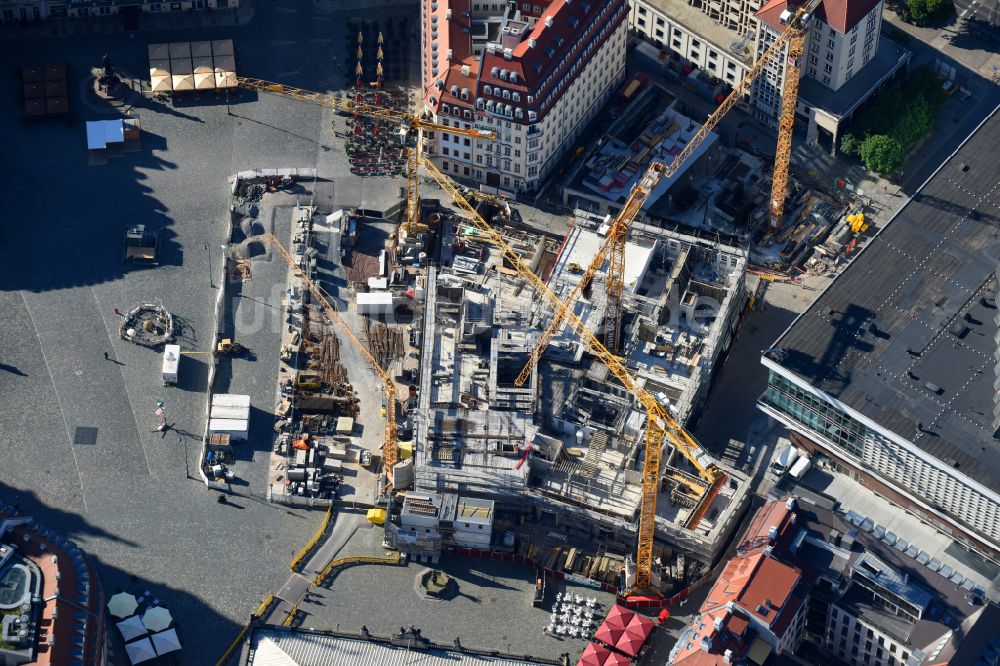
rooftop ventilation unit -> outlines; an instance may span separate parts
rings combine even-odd
[[[547,16],[545,19],[545,25],[550,28],[553,27],[554,23],[552,16]]]

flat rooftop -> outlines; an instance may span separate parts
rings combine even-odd
[[[750,50],[743,52],[732,51],[731,46],[742,38],[734,31],[727,28],[684,0],[644,0],[647,4],[668,16],[674,21],[687,28],[696,35],[712,44],[730,56],[748,62]]]
[[[1000,492],[1000,467],[994,464],[1000,451],[993,423],[995,392],[993,388],[997,330],[996,277],[1000,245],[996,227],[1000,219],[1000,186],[997,179],[996,156],[1000,151],[1000,117],[993,117],[944,165],[774,344],[788,353],[778,364],[822,391],[995,492]]]

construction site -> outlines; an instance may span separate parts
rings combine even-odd
[[[668,225],[703,235],[714,235],[751,248],[750,264],[770,270],[786,271],[803,265],[820,274],[843,263],[855,250],[866,228],[846,218],[860,213],[864,203],[844,195],[836,199],[789,175],[782,225],[775,227],[770,223],[768,190],[773,186],[774,156],[756,152],[734,141],[731,134],[714,132],[689,116],[684,103],[660,85],[646,85],[637,77],[631,84],[639,90],[608,130],[587,150],[582,152],[570,171],[561,195],[564,204],[601,212],[618,211],[652,162],[671,163],[694,138],[698,146],[670,177],[661,179],[645,201],[639,216],[652,224]]]

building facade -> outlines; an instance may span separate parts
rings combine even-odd
[[[800,66],[800,75],[818,81],[823,86],[834,92],[839,90],[874,57],[881,30],[883,0],[853,0],[838,3],[822,2],[809,27],[804,56],[805,60]],[[780,58],[772,58],[765,74],[755,87],[754,106],[757,119],[775,128],[780,111],[781,93],[785,79],[788,49],[786,45]],[[773,0],[756,12],[759,28],[755,51],[759,59],[786,28],[781,22],[782,12],[793,11],[797,8],[786,0]],[[801,115],[807,105],[802,104],[799,110]]]
[[[797,109],[801,124],[799,128],[810,143],[820,143],[832,150],[852,114],[884,85],[893,80],[909,61],[911,53],[881,36],[883,0],[825,0],[819,7],[808,29]],[[752,63],[766,52],[785,28],[780,19],[785,12],[794,12],[801,3],[778,0],[762,3],[757,0],[708,0],[690,5],[680,0],[632,0],[631,30],[656,45],[663,55],[670,55],[733,86],[744,77]],[[786,45],[779,56],[773,58],[752,88],[748,105],[755,119],[769,127],[776,127],[781,105],[781,95],[788,67],[788,54]]]
[[[497,141],[476,141],[444,132],[426,134],[424,150],[438,168],[450,176],[511,193],[536,191],[564,154],[574,147],[573,142],[624,78],[627,0],[614,0],[605,3],[552,0],[543,4],[475,3],[464,0],[426,0],[422,5],[422,82],[424,109],[440,124],[495,131]]]
[[[99,17],[116,15],[128,10],[152,13],[164,13],[195,10],[232,9],[239,7],[239,0],[183,0],[178,2],[142,0],[118,0],[114,2],[105,0],[0,0],[0,22],[29,22],[60,18]]]
[[[759,6],[759,0],[734,0],[703,2],[700,7],[680,0],[632,0],[629,25],[632,32],[644,38],[660,49],[662,57],[672,54],[681,60],[705,71],[733,87],[744,78],[752,62],[750,58],[756,27],[753,13]]]
[[[955,659],[967,637],[995,632],[998,607],[972,587],[959,584],[957,578],[931,570],[915,571],[907,568],[896,548],[864,531],[854,530],[831,498],[814,495],[774,500],[759,509],[694,620],[673,649],[668,663],[687,666],[709,666],[765,664],[772,655],[823,656],[831,663],[871,666],[914,666],[979,664],[984,643],[978,639],[969,659]]]
[[[761,361],[769,370],[768,388],[758,401],[760,409],[802,436],[793,440],[810,452],[825,456],[834,467],[868,483],[897,503],[935,514],[947,524],[965,534],[959,537],[978,549],[1000,558],[1000,495],[970,477],[958,468],[934,457],[918,446],[823,392],[818,390],[765,354]]]

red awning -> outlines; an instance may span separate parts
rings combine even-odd
[[[608,648],[591,642],[586,646],[580,659],[576,666],[604,666],[609,655],[613,654]]]
[[[609,626],[607,622],[603,623],[594,634],[594,639],[602,642],[610,646],[614,646],[625,632],[623,628]]]
[[[626,628],[626,632],[641,635],[643,639],[647,638],[651,632],[654,626],[653,621],[637,613],[632,618]]]
[[[627,608],[616,603],[609,611],[604,623],[612,627],[623,628],[631,621],[635,613]]]
[[[639,634],[628,631],[624,631],[621,635],[619,639],[614,645],[616,649],[630,656],[636,656],[645,642],[646,637]]]
[[[610,653],[602,666],[628,666],[631,662],[630,658],[618,653]]]

